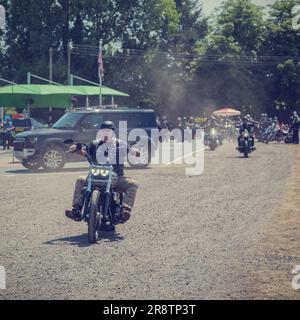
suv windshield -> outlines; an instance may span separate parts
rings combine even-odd
[[[58,129],[74,129],[77,124],[82,117],[82,114],[76,113],[67,113],[61,118],[53,125],[53,128]]]

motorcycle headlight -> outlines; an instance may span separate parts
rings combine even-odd
[[[105,177],[107,177],[109,174],[109,170],[102,169],[101,171],[100,169],[100,176]]]
[[[95,169],[97,168],[93,169],[92,168],[91,172],[93,176],[98,177],[107,177],[109,174],[109,170],[103,169]]]
[[[100,175],[100,171],[102,170],[96,169],[92,169],[91,172],[93,176],[99,176]]]

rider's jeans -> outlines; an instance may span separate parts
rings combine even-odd
[[[11,134],[7,132],[6,131],[3,135],[3,149],[4,151],[7,147],[8,151],[10,149],[11,139]]]
[[[133,208],[133,207],[135,200],[138,187],[138,184],[132,179],[128,177],[123,176],[119,176],[117,181],[115,185],[113,187],[115,191],[122,193],[124,193],[124,205],[129,206],[127,207]],[[86,176],[80,176],[77,180],[76,182],[74,194],[73,199],[73,207],[76,206],[82,207],[83,203],[83,200],[84,196],[82,192],[84,188],[85,188],[87,183],[87,179]]]

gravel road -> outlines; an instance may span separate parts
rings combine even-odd
[[[0,299],[238,299],[249,298],[252,276],[260,267],[262,257],[257,258],[256,249],[264,237],[264,227],[271,224],[283,190],[291,173],[295,148],[287,145],[258,145],[258,150],[248,159],[240,158],[233,144],[226,144],[213,152],[205,150],[205,169],[201,176],[187,177],[183,166],[154,167],[143,171],[128,170],[126,174],[138,180],[140,186],[133,217],[127,224],[117,227],[116,233],[104,235],[102,240],[96,245],[88,245],[85,224],[68,221],[62,213],[70,206],[75,179],[85,168],[73,167],[57,174],[47,173],[29,174],[18,165],[4,165],[5,157],[0,159],[0,232],[1,236],[0,255],[0,264],[6,268],[7,278],[7,290],[0,291]]]

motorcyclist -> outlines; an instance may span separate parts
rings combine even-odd
[[[6,121],[3,125],[3,150],[5,150],[7,148],[8,151],[10,148],[10,146],[12,142],[12,133],[13,127],[11,122],[9,118],[8,117]]]
[[[242,120],[242,122],[240,128],[240,134],[244,132],[246,130],[248,130],[251,135],[253,132],[254,127],[254,123],[248,119],[250,118],[248,117],[244,117]]]
[[[291,126],[293,133],[292,143],[295,144],[299,144],[299,135],[300,119],[296,111],[294,111],[292,116],[291,119]]]
[[[205,139],[206,141],[209,137],[210,131],[212,129],[216,129],[217,131],[217,135],[219,144],[222,145],[222,137],[219,129],[220,127],[220,126],[215,116],[213,114],[207,122],[205,126]]]
[[[207,129],[216,128],[214,129],[218,128],[218,124],[216,118],[213,116],[211,116],[206,125],[206,126]]]
[[[181,117],[179,117],[178,116],[177,121],[176,127],[180,130],[181,130],[182,137],[184,134],[184,126],[183,121]]]
[[[182,118],[181,117],[177,117],[177,128],[182,128],[183,124],[182,122]]]
[[[253,134],[254,128],[255,127],[253,122],[249,121],[249,117],[247,116],[245,116],[242,120],[242,122],[240,126],[239,133],[238,141],[238,145],[241,146],[241,143],[240,143],[243,132],[247,130],[252,138],[253,138]],[[254,138],[253,140],[253,148],[254,146]]]
[[[161,121],[159,117],[156,117],[156,124],[159,130],[163,130],[162,129]]]
[[[125,157],[129,153],[139,156],[139,152],[133,148],[129,148],[127,144],[115,137],[115,126],[113,122],[109,121],[105,121],[101,126],[100,131],[98,132],[96,140],[90,144],[88,150],[93,162],[97,162],[97,151],[101,146],[106,148],[108,153],[112,151],[116,160],[113,165],[113,170],[118,174],[118,179],[116,183],[113,187],[118,192],[124,193],[124,204],[121,209],[121,220],[124,222],[128,221],[130,218],[138,187],[137,183],[132,179],[124,175],[124,165],[125,159],[122,159],[125,149]],[[80,221],[84,195],[83,194],[83,190],[86,186],[86,176],[82,176],[77,179],[73,197],[72,210],[67,210],[65,213],[66,217],[76,221]],[[73,144],[70,148],[70,152],[78,152],[85,156],[87,152],[80,147],[78,151],[78,145]]]
[[[169,129],[169,123],[166,116],[163,116],[162,118],[161,125],[162,129]]]
[[[193,139],[195,138],[196,134],[196,125],[195,120],[193,116],[190,116],[188,124],[189,127],[192,131],[192,135]]]

